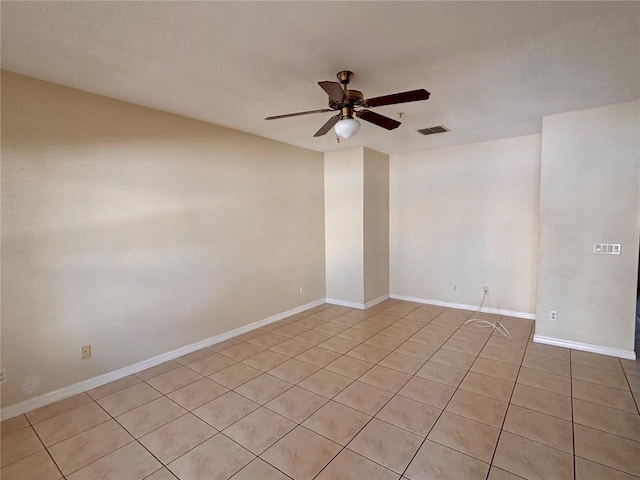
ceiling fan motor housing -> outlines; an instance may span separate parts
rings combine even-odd
[[[343,106],[347,105],[352,106],[359,106],[363,99],[363,95],[361,91],[355,90],[348,90],[348,89],[344,91],[345,95],[345,100],[342,102],[337,102],[329,99],[329,107],[336,110],[340,110]]]

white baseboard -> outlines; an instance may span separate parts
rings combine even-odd
[[[367,309],[379,304],[388,299],[389,299],[389,296],[390,295],[386,294],[379,297],[364,304],[364,309]]]
[[[475,311],[478,310],[478,305],[473,305],[461,304],[414,297],[394,294],[390,294],[389,297],[395,299],[444,307]],[[483,307],[481,312],[501,315],[532,320],[535,320],[536,316],[534,313],[522,312],[487,307]]]
[[[326,303],[334,305],[347,307],[362,310],[370,308],[384,301],[389,298],[389,295],[383,295],[379,297],[366,303],[367,304],[345,301],[337,299],[327,298],[325,299]]]
[[[364,304],[346,301],[341,300],[337,299],[327,298],[324,300],[329,304],[346,307],[357,309],[364,309]]]
[[[584,343],[561,339],[557,338],[538,335],[534,335],[533,343],[538,343],[574,349],[589,352],[610,356],[633,360],[636,360],[636,353],[632,350],[620,349]]]
[[[147,369],[165,362],[182,356],[269,324],[320,305],[325,304],[325,298],[318,300],[232,330],[180,348],[114,371],[76,383],[48,393],[5,407],[0,410],[0,419],[4,420],[77,394]]]

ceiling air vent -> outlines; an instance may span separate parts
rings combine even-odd
[[[435,126],[435,127],[420,129],[417,131],[423,135],[429,135],[438,133],[442,133],[450,131],[449,129],[443,126]]]

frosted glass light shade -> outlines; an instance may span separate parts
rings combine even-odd
[[[342,138],[347,139],[351,137],[356,134],[359,130],[360,126],[360,122],[353,118],[344,118],[336,123],[334,128],[336,135]]]

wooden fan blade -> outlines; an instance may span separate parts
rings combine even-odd
[[[367,99],[362,102],[362,106],[369,107],[375,107],[403,103],[425,100],[429,99],[430,93],[424,89],[415,90],[399,93]]]
[[[390,118],[368,110],[361,110],[356,113],[357,117],[381,127],[388,130],[392,130],[399,127],[401,123],[395,120]]]
[[[319,113],[324,113],[333,111],[335,110],[329,109],[318,109],[320,110],[316,110],[300,112],[288,114],[273,116],[265,118],[265,120],[272,120],[285,118],[298,116]]]
[[[340,115],[339,114],[330,118],[314,135],[314,137],[319,137],[325,135],[338,121],[340,117]]]
[[[344,99],[344,91],[342,87],[339,83],[335,82],[328,81],[318,82],[318,85],[329,95],[329,99],[337,103],[343,103]]]

